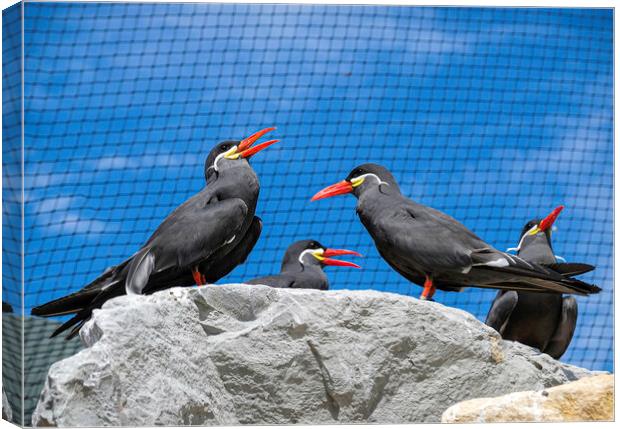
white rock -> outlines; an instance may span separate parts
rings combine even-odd
[[[149,296],[123,296],[106,303],[82,329],[81,338],[89,348],[53,365],[33,417],[33,425],[80,426],[122,425],[126,426],[308,423],[360,422],[400,423],[405,422],[439,422],[444,409],[461,400],[555,386],[590,374],[587,370],[565,365],[526,346],[501,340],[498,334],[464,311],[404,296],[374,291],[327,291],[275,289],[264,286],[230,285],[195,288],[174,288]]]

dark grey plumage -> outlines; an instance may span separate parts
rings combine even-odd
[[[577,302],[573,296],[562,296],[561,294],[533,293],[518,291],[499,291],[493,302],[486,319],[486,323],[500,333],[504,339],[515,341],[534,347],[556,359],[560,358],[566,351],[571,341],[576,325],[578,310]],[[571,275],[581,274],[593,270],[593,266],[585,264],[558,263],[553,251],[551,241],[551,227],[533,234],[528,233],[534,228],[538,229],[542,220],[536,219],[527,223],[521,233],[518,254],[523,259],[560,270]]]
[[[331,265],[350,266],[360,268],[351,262],[334,260],[324,256],[351,254],[360,255],[355,252],[346,250],[330,249],[327,248],[315,240],[300,240],[290,245],[286,251],[281,266],[280,274],[276,275],[261,277],[250,280],[244,283],[251,284],[260,284],[280,288],[297,288],[327,290],[329,289],[329,282],[324,270],[325,265]]]
[[[199,266],[199,270],[204,276],[205,283],[214,283],[229,274],[235,268],[239,265],[244,263],[257,242],[260,236],[262,229],[262,221],[259,217],[255,216],[248,230],[241,240],[233,247],[229,253],[220,253],[215,257],[209,259]]]
[[[218,144],[210,153],[205,163],[205,178],[208,185],[176,209],[164,220],[139,251],[120,264],[109,269],[87,286],[72,294],[34,308],[31,314],[41,316],[52,316],[64,314],[75,314],[72,318],[61,326],[54,334],[54,336],[72,327],[69,338],[77,334],[94,309],[99,307],[107,300],[126,293],[147,294],[173,286],[191,286],[198,279],[203,283],[215,281],[243,262],[257,241],[262,225],[260,219],[254,216],[259,193],[258,179],[247,158],[274,141],[264,143],[254,148],[246,149],[256,140],[247,141],[266,129],[242,141],[226,141]],[[241,146],[246,148],[241,157]]]
[[[597,293],[598,287],[564,276],[553,270],[495,249],[453,218],[439,211],[411,200],[402,195],[397,183],[391,173],[383,167],[375,164],[363,164],[352,171],[344,181],[326,188],[315,195],[314,200],[351,192],[358,198],[356,210],[361,221],[373,239],[380,254],[396,271],[414,283],[425,286],[431,291],[424,297],[431,298],[435,288],[450,291],[457,291],[469,286],[486,288],[579,294]]]

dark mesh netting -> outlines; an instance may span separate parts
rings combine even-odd
[[[346,247],[364,253],[363,269],[328,269],[332,289],[373,289],[418,296],[422,289],[399,276],[382,260],[355,213],[353,197],[310,203],[310,197],[322,187],[343,179],[356,164],[372,161],[390,168],[406,196],[450,214],[500,250],[516,246],[522,226],[532,218],[546,216],[556,205],[566,205],[553,236],[555,252],[569,261],[596,264],[596,271],[580,277],[603,288],[602,294],[579,298],[579,318],[575,337],[563,361],[593,369],[612,370],[613,352],[613,14],[611,10],[565,9],[509,9],[201,4],[60,4],[28,3],[25,7],[25,81],[24,86],[25,310],[80,288],[106,269],[134,253],[170,212],[204,185],[203,162],[214,143],[230,138],[239,139],[267,126],[279,127],[271,136],[283,140],[252,160],[262,185],[257,214],[265,221],[262,236],[247,261],[219,283],[229,283],[277,272],[285,248],[296,239],[313,238],[332,247]],[[437,292],[435,301],[466,310],[483,320],[496,292],[471,289],[461,293]],[[19,294],[4,294],[15,309],[20,307]]]

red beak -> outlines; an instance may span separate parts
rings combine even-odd
[[[244,151],[252,146],[256,141],[269,132],[276,130],[276,127],[270,127],[261,130],[255,133],[241,141],[238,146],[237,150],[240,152]]]
[[[245,158],[249,158],[257,153],[270,146],[280,141],[278,140],[269,140],[253,147],[251,147],[247,149],[240,152],[240,157]]]
[[[311,201],[314,201],[326,198],[349,193],[353,192],[353,185],[348,181],[344,180],[342,181],[327,187],[323,189],[317,193],[312,197]]]
[[[253,147],[252,146],[256,141],[269,132],[275,130],[275,127],[270,127],[261,130],[253,134],[245,139],[241,141],[237,147],[237,151],[241,158],[249,158],[259,152],[275,143],[276,143],[280,140],[270,140],[262,143]]]
[[[321,262],[325,265],[336,266],[341,266],[357,268],[362,268],[356,264],[351,262],[328,258],[332,256],[345,255],[363,256],[357,252],[351,250],[343,249],[325,249]]]
[[[559,215],[562,210],[564,209],[564,205],[559,205],[561,206],[556,207],[549,215],[540,222],[539,227],[540,231],[545,231],[551,227]]]
[[[363,256],[359,253],[355,251],[344,249],[328,249],[330,248],[324,250],[323,256],[328,257],[342,255],[352,255],[360,257],[362,257]]]

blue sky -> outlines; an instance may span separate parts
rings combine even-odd
[[[521,226],[532,217],[543,216],[560,203],[565,205],[554,240],[557,253],[570,260],[596,264],[596,272],[583,277],[605,289],[598,297],[579,298],[580,314],[576,337],[564,360],[596,369],[612,369],[612,185],[613,181],[612,10],[489,9],[264,5],[26,4],[25,36],[26,178],[26,308],[73,291],[136,250],[171,210],[203,186],[202,167],[208,151],[219,140],[243,137],[261,128],[274,125],[282,142],[252,160],[262,184],[258,211],[266,227],[249,261],[220,282],[232,282],[276,272],[284,249],[294,240],[312,237],[330,246],[353,248],[365,254],[362,271],[332,268],[328,272],[333,289],[375,289],[418,296],[421,289],[398,276],[381,260],[355,214],[353,197],[309,203],[309,198],[320,188],[343,178],[358,163],[373,161],[390,167],[407,196],[451,214],[499,249],[515,246]],[[472,290],[458,294],[438,292],[437,301],[464,309],[483,319],[495,292]]]

